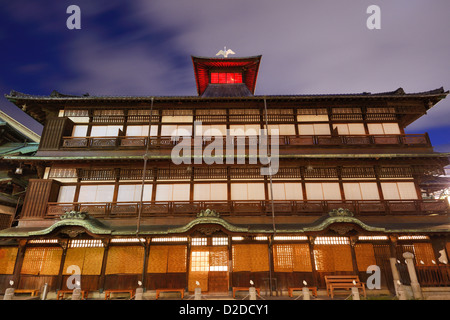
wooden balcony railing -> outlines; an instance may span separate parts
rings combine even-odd
[[[317,135],[313,136],[301,135],[279,136],[279,147],[300,146],[324,147],[335,146],[360,147],[369,147],[378,146],[383,147],[391,145],[398,147],[432,147],[428,135],[424,134],[382,135],[345,135],[337,136]],[[192,137],[180,137],[177,139],[169,136],[153,137],[149,138],[145,136],[137,137],[120,136],[118,137],[63,137],[62,148],[99,148],[103,149],[108,148],[137,148],[146,147],[149,142],[151,147],[161,148],[174,146],[184,139],[191,139],[191,146],[195,146],[197,140]],[[222,142],[224,147],[228,142],[234,145],[244,145],[248,146],[260,143],[258,136],[250,137],[249,136],[243,137],[234,136],[232,137],[224,137]],[[209,139],[202,138],[200,141],[202,147],[211,143],[215,138]],[[271,143],[269,139],[268,143]]]
[[[131,218],[137,217],[142,205],[142,217],[161,216],[194,216],[202,210],[209,209],[219,212],[222,216],[271,215],[272,209],[272,201],[268,200],[257,201],[168,201],[138,202],[88,203],[48,203],[46,217],[53,218],[73,210],[77,211],[88,212],[91,216],[101,218]],[[275,214],[280,216],[303,215],[322,216],[335,209],[341,208],[350,210],[356,216],[379,215],[428,215],[432,214],[443,215],[448,214],[449,210],[448,201],[439,199],[433,200],[383,200],[364,200],[352,201],[348,200],[338,201],[315,201],[311,200],[299,201],[283,201],[279,200],[273,201]]]

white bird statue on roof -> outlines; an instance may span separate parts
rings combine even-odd
[[[220,50],[216,55],[216,56],[221,55],[222,55],[226,58],[227,58],[229,54],[235,54],[235,52],[230,49],[226,49],[226,45],[224,48],[224,50]]]

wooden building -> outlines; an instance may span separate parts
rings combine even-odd
[[[413,252],[421,286],[450,286],[450,274],[446,263],[449,252],[449,203],[444,199],[422,198],[421,182],[442,174],[449,155],[434,152],[427,133],[405,134],[404,129],[450,93],[441,89],[408,94],[401,89],[380,93],[302,95],[254,95],[261,56],[216,58],[192,57],[198,96],[72,96],[54,92],[48,96],[36,96],[13,91],[5,97],[45,126],[38,150],[34,156],[8,156],[7,160],[40,168],[44,176],[30,181],[18,226],[0,232],[0,287],[3,292],[12,278],[20,289],[36,289],[48,282],[50,290],[66,289],[70,265],[78,265],[81,271],[81,286],[83,290],[134,289],[140,280],[147,291],[162,288],[185,288],[192,292],[199,281],[203,292],[229,292],[232,287],[249,286],[250,279],[263,290],[272,282],[272,288],[286,294],[289,287],[299,287],[305,279],[309,285],[324,288],[324,276],[330,274],[356,274],[365,282],[369,265],[378,265],[382,270],[382,287],[393,290],[390,257],[404,263],[402,252]],[[270,149],[270,160],[278,159],[278,166],[273,175],[263,175],[261,169],[269,167],[255,151],[264,139],[264,129],[268,129],[270,141],[277,141],[277,149]],[[213,155],[214,163],[206,163],[202,156],[207,152]],[[223,148],[212,148],[213,142],[222,142]],[[182,153],[172,152],[184,142]]]

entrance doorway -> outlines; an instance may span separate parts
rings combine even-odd
[[[188,289],[192,293],[196,287],[200,287],[203,292],[213,293],[228,292],[229,286],[229,251],[227,245],[210,245],[206,244],[212,239],[202,238],[200,239],[205,239],[204,245],[195,246],[195,241],[192,242],[190,255]]]

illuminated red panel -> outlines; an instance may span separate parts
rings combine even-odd
[[[240,73],[211,73],[211,83],[228,84],[238,83],[242,83],[242,74]]]
[[[227,74],[225,73],[219,73],[219,79],[218,83],[223,84],[228,82],[226,82],[227,80]]]
[[[227,73],[227,79],[226,83],[234,83],[234,73]]]
[[[257,79],[261,56],[257,56],[237,58],[209,58],[192,56],[198,95],[202,95],[209,83],[211,83],[211,73],[208,71],[212,68],[221,68],[219,69],[231,68],[235,69],[240,68],[245,68],[246,72],[238,72],[235,76],[234,83],[243,83],[247,86],[251,93],[254,93]],[[217,83],[221,83],[219,78]],[[226,75],[225,77],[225,82],[226,84]]]
[[[211,73],[211,83],[219,83],[219,74],[217,73]]]

